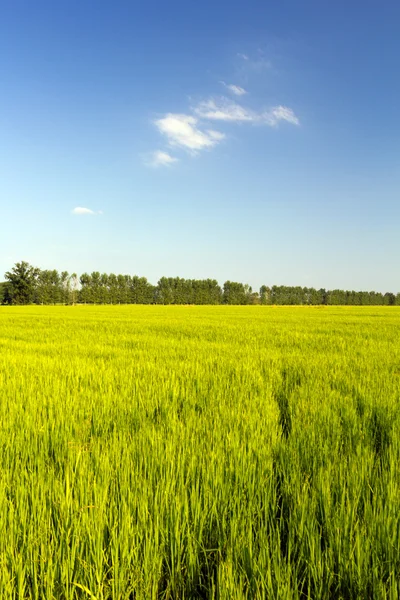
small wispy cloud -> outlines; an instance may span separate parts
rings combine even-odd
[[[291,108],[280,106],[273,107],[267,111],[259,112],[253,111],[231,101],[224,97],[215,99],[213,98],[201,102],[198,106],[194,108],[194,112],[201,118],[211,120],[242,123],[245,122],[263,124],[271,126],[276,126],[281,120],[295,125],[299,125],[299,119]]]
[[[247,94],[247,92],[243,87],[233,84],[228,84],[221,80],[221,84],[225,86],[230,92],[237,96],[241,96]]]
[[[179,159],[170,155],[170,154],[164,151],[158,150],[147,157],[145,157],[144,161],[146,165],[151,167],[155,167],[155,168],[164,166],[168,167],[171,166],[179,161]]]
[[[71,212],[72,214],[77,215],[93,215],[102,214],[102,211],[97,211],[97,212],[85,207],[75,207]]]
[[[230,101],[229,99],[223,97],[218,99],[211,98],[207,100],[200,102],[197,107],[194,108],[194,112],[200,117],[204,119],[225,121],[242,122],[250,122],[254,120],[254,117],[252,113],[240,105]]]
[[[300,123],[299,119],[291,108],[279,105],[273,108],[261,115],[263,121],[267,124],[273,126],[277,125],[281,121],[285,121],[291,124],[295,125],[299,125]]]
[[[198,119],[191,115],[184,114],[168,113],[162,118],[153,122],[158,129],[167,139],[170,146],[175,146],[183,148],[190,151],[195,152],[215,146],[226,137],[223,133],[213,130],[201,130],[198,125]]]
[[[242,59],[247,61],[249,60],[249,56],[245,54],[241,53],[237,53],[237,56]]]

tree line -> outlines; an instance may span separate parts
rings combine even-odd
[[[215,279],[207,279],[203,280],[162,277],[155,286],[144,277],[100,272],[85,273],[78,277],[76,273],[60,272],[56,270],[42,270],[23,261],[15,264],[13,268],[5,274],[5,281],[0,284],[0,303],[11,305],[40,304],[144,304],[247,305],[400,305],[400,294],[360,291],[318,289],[296,286],[261,286],[260,291],[253,291],[251,286],[238,282],[226,281],[221,287]]]

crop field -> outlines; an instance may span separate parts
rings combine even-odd
[[[396,599],[400,597],[400,308],[392,307],[225,307],[101,306],[45,307],[1,307],[0,313],[0,598],[49,600],[264,599]]]

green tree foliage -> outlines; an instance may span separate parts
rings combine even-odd
[[[9,304],[13,304],[17,305],[22,304],[29,304],[35,301],[35,294],[38,277],[40,270],[32,266],[27,261],[23,261],[15,264],[11,271],[6,272],[5,276],[7,284],[5,290],[5,296],[4,301]]]
[[[396,301],[396,297],[395,294],[391,293],[385,293],[384,298],[384,304],[390,306],[395,305]]]
[[[85,303],[93,303],[92,294],[91,278],[89,274],[83,273],[80,277],[79,283],[81,287],[79,297],[80,302]]]
[[[262,285],[260,289],[259,295],[260,297],[260,304],[265,305],[271,304],[271,290],[268,286]]]
[[[250,304],[250,299],[252,294],[252,290],[251,286],[236,282],[228,281],[224,282],[223,293],[223,303],[229,305],[243,305]]]
[[[149,304],[154,302],[154,286],[149,283],[145,277],[132,276],[128,275],[119,275],[94,272],[89,275],[86,273],[82,274],[79,281],[80,282],[79,301],[83,303],[96,304]]]
[[[217,281],[212,279],[200,280],[183,279],[178,277],[172,278],[163,277],[159,280],[154,294],[155,302],[159,304],[197,304],[201,305],[216,304],[220,304],[222,300],[222,291]]]
[[[6,281],[0,284],[0,303],[7,304],[74,304],[78,303],[91,304],[135,304],[216,305],[220,304],[235,305],[348,305],[360,306],[383,305],[389,306],[400,305],[400,294],[335,289],[329,290],[295,286],[261,286],[259,292],[253,292],[251,286],[238,282],[226,281],[222,289],[215,279],[194,280],[177,277],[162,277],[155,287],[144,277],[94,271],[90,274],[84,273],[78,278],[76,272],[70,275],[67,271],[41,270],[33,267],[26,262],[17,263],[5,276]]]
[[[76,272],[70,275],[67,271],[63,271],[60,276],[61,290],[61,302],[65,304],[76,304],[78,300],[78,278]]]
[[[78,298],[78,279],[75,273],[71,275],[66,271],[60,273],[56,270],[43,270],[33,267],[26,262],[16,263],[11,272],[5,273],[6,281],[2,286],[2,293],[0,293],[0,303],[7,304],[27,304],[31,303],[48,305],[51,304],[73,304],[77,302]]]
[[[39,270],[38,273],[35,290],[35,302],[39,304],[55,304],[63,302],[63,289],[61,277],[57,270]]]
[[[129,280],[129,302],[136,304],[150,304],[154,302],[155,288],[152,284],[149,283],[145,277],[132,276]]]

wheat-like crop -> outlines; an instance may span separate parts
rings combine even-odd
[[[400,374],[400,309],[377,307],[348,308],[252,307],[77,306],[73,307],[5,307],[0,309],[0,599],[70,600],[243,599],[397,599],[400,595],[400,465],[399,424]]]

